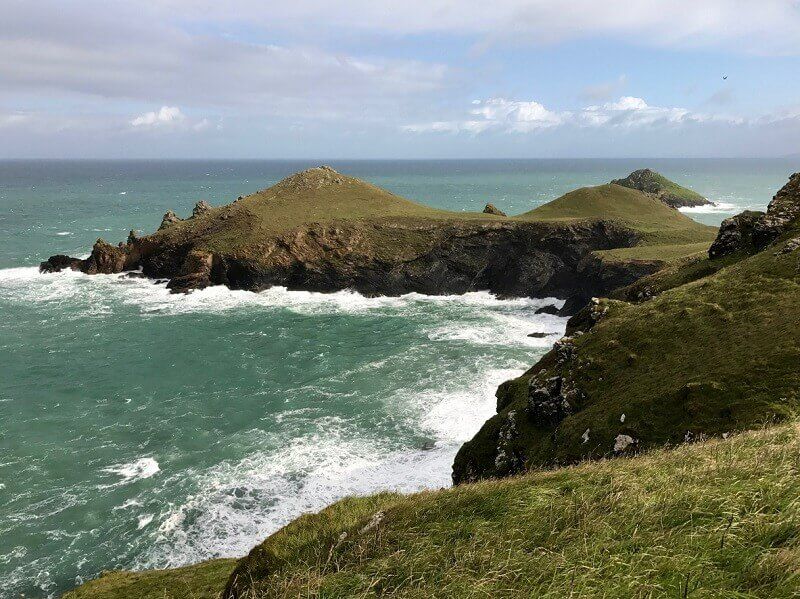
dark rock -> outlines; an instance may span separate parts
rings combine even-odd
[[[194,289],[201,289],[213,285],[212,274],[214,262],[214,257],[210,252],[192,251],[186,256],[180,273],[171,279],[167,286],[173,293],[185,293]]]
[[[572,407],[566,397],[562,394],[563,378],[557,375],[542,382],[533,377],[530,382],[527,411],[531,419],[538,427],[552,427],[559,423],[572,412]]]
[[[590,302],[568,320],[565,332],[567,336],[572,336],[579,332],[585,333],[590,331],[594,326],[607,312],[608,306],[597,298],[592,298]]]
[[[67,269],[79,270],[82,261],[80,259],[74,258],[64,255],[54,255],[47,260],[40,263],[39,271],[43,273],[55,273]]]
[[[790,178],[789,182],[774,196],[765,213],[748,211],[723,221],[718,236],[709,249],[709,257],[714,259],[742,251],[750,253],[761,251],[783,234],[800,216],[800,173],[795,173]]]
[[[560,309],[556,306],[552,304],[541,307],[536,310],[535,313],[536,314],[560,315]]]
[[[492,203],[488,203],[484,209],[482,213],[495,215],[504,217],[508,215],[507,214],[495,207]]]
[[[552,333],[540,332],[535,332],[527,335],[528,337],[533,338],[543,338],[547,337]]]
[[[562,307],[558,312],[558,316],[570,316],[575,314],[581,310],[587,303],[589,301],[589,297],[582,293],[569,296]]]
[[[738,251],[752,251],[755,247],[753,236],[756,226],[765,215],[763,212],[745,211],[739,214],[724,220],[721,224],[717,237],[709,249],[709,258],[713,259],[732,254]]]

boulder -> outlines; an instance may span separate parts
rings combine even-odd
[[[488,203],[484,208],[483,213],[506,217],[507,214],[495,207],[492,203]]]
[[[79,259],[64,255],[54,255],[47,260],[40,263],[39,271],[43,273],[53,273],[60,272],[65,269],[79,270],[82,261]]]

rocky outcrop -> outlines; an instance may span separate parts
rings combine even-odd
[[[507,214],[495,207],[492,203],[488,203],[485,207],[483,211],[484,214],[490,214],[505,217],[507,216]]]
[[[777,193],[769,204],[766,212],[747,211],[725,220],[721,225],[718,236],[709,249],[709,257],[715,259],[738,252],[753,253],[764,249],[784,233],[794,221],[800,217],[800,173],[794,173],[788,183]]]
[[[158,232],[142,237],[131,235],[126,243],[115,247],[99,239],[86,261],[55,257],[41,266],[44,272],[70,267],[92,274],[137,270],[154,279],[169,279],[168,288],[179,293],[216,285],[255,291],[278,285],[293,289],[324,292],[352,289],[366,295],[457,294],[483,289],[505,297],[558,297],[566,300],[560,314],[575,314],[591,297],[605,294],[659,268],[661,263],[632,260],[609,262],[592,253],[598,250],[633,247],[641,241],[641,233],[627,221],[604,218],[591,210],[592,193],[564,202],[592,214],[589,218],[541,219],[525,215],[513,219],[470,216],[427,208],[323,166],[294,174],[268,189],[217,209],[202,201],[195,206],[191,219],[181,220],[172,210],[165,214]],[[624,192],[619,202],[637,202],[640,198]],[[486,210],[495,215],[503,214],[491,205]]]
[[[211,211],[212,207],[209,203],[203,200],[197,202],[193,209],[192,217],[195,218],[204,214]]]
[[[47,260],[40,263],[39,271],[43,273],[54,273],[69,269],[79,270],[83,260],[60,254],[52,256]]]
[[[161,244],[151,237],[135,238],[117,247],[99,239],[89,258],[84,261],[55,257],[41,266],[48,272],[70,267],[90,274],[119,272],[141,268],[147,277],[170,279],[169,288],[179,293],[214,285],[225,285],[234,289],[259,290],[276,285],[321,292],[354,289],[366,295],[399,295],[411,292],[430,294],[457,294],[483,289],[506,297],[574,297],[570,310],[578,310],[587,297],[604,294],[620,284],[630,282],[642,273],[638,264],[628,274],[621,266],[604,275],[601,263],[584,260],[594,250],[633,246],[637,240],[636,234],[617,223],[600,221],[559,225],[509,221],[442,223],[426,221],[406,221],[332,225],[310,224],[264,242],[257,257],[243,257],[206,251],[188,244]],[[409,239],[402,254],[384,256],[378,243],[388,236],[400,241]]]
[[[691,207],[714,204],[695,192],[679,185],[667,179],[658,173],[649,169],[641,169],[633,172],[626,178],[614,180],[611,183],[638,190],[652,196],[672,208]]]
[[[160,225],[158,230],[162,230],[174,224],[182,221],[173,210],[168,210],[163,217]]]

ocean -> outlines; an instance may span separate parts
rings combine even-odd
[[[564,331],[565,319],[534,313],[548,298],[502,301],[484,292],[442,297],[365,298],[349,291],[321,295],[274,288],[258,294],[215,287],[180,297],[147,280],[65,273],[40,276],[36,265],[54,253],[85,254],[98,236],[117,243],[132,229],[152,232],[168,208],[186,216],[200,198],[221,205],[322,161],[3,161],[0,170],[0,597],[44,597],[56,595],[104,570],[177,566],[213,557],[239,555],[301,513],[317,510],[343,496],[386,490],[412,491],[449,485],[451,462],[457,450],[494,411],[496,385],[530,367]],[[332,167],[427,204],[454,210],[481,210],[488,201],[510,214],[523,212],[577,187],[602,183],[646,165],[718,203],[686,212],[709,225],[744,209],[762,209],[800,164],[798,160],[499,160],[495,161],[332,161]],[[528,337],[532,332],[549,333],[544,339]]]

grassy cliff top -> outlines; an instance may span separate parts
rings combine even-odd
[[[593,220],[600,219],[617,221],[640,233],[642,237],[642,245],[676,245],[710,243],[716,236],[716,229],[699,223],[645,194],[639,191],[614,184],[605,184],[600,186],[580,188],[519,216],[520,219],[544,222],[567,222],[571,220]]]
[[[230,252],[256,246],[268,238],[314,223],[349,224],[392,221],[400,223],[459,222],[487,223],[508,222],[536,222],[557,224],[575,220],[615,220],[643,234],[643,243],[696,243],[713,240],[713,229],[700,224],[637,191],[614,185],[580,189],[524,214],[509,218],[493,214],[439,210],[409,200],[356,178],[345,176],[327,167],[318,167],[295,174],[270,187],[225,206],[212,208],[192,218],[180,221],[158,231],[151,236],[154,241],[179,244],[191,242],[215,251]]]
[[[641,169],[633,172],[625,178],[612,181],[612,183],[641,191],[654,196],[667,205],[673,208],[688,206],[697,206],[711,203],[705,197],[694,191],[678,184],[658,173],[649,169]]]
[[[343,175],[328,167],[323,166],[306,170],[290,176],[271,187],[241,198],[232,204],[213,208],[197,216],[180,221],[160,230],[151,236],[156,242],[181,243],[189,240],[217,251],[235,251],[258,243],[267,238],[289,232],[302,226],[317,223],[354,223],[392,219],[401,221],[476,220],[491,222],[502,218],[491,214],[456,212],[435,209],[406,199],[359,179]]]
[[[239,598],[380,596],[390,598],[532,597],[794,597],[800,585],[800,543],[798,539],[800,480],[797,475],[800,448],[800,427],[795,422],[773,428],[612,461],[593,462],[562,469],[407,496],[388,494],[344,500],[319,513],[299,518],[261,544],[239,565]],[[108,574],[67,595],[65,599],[184,599],[212,599],[223,589],[230,569],[230,562],[208,562],[186,570]]]

